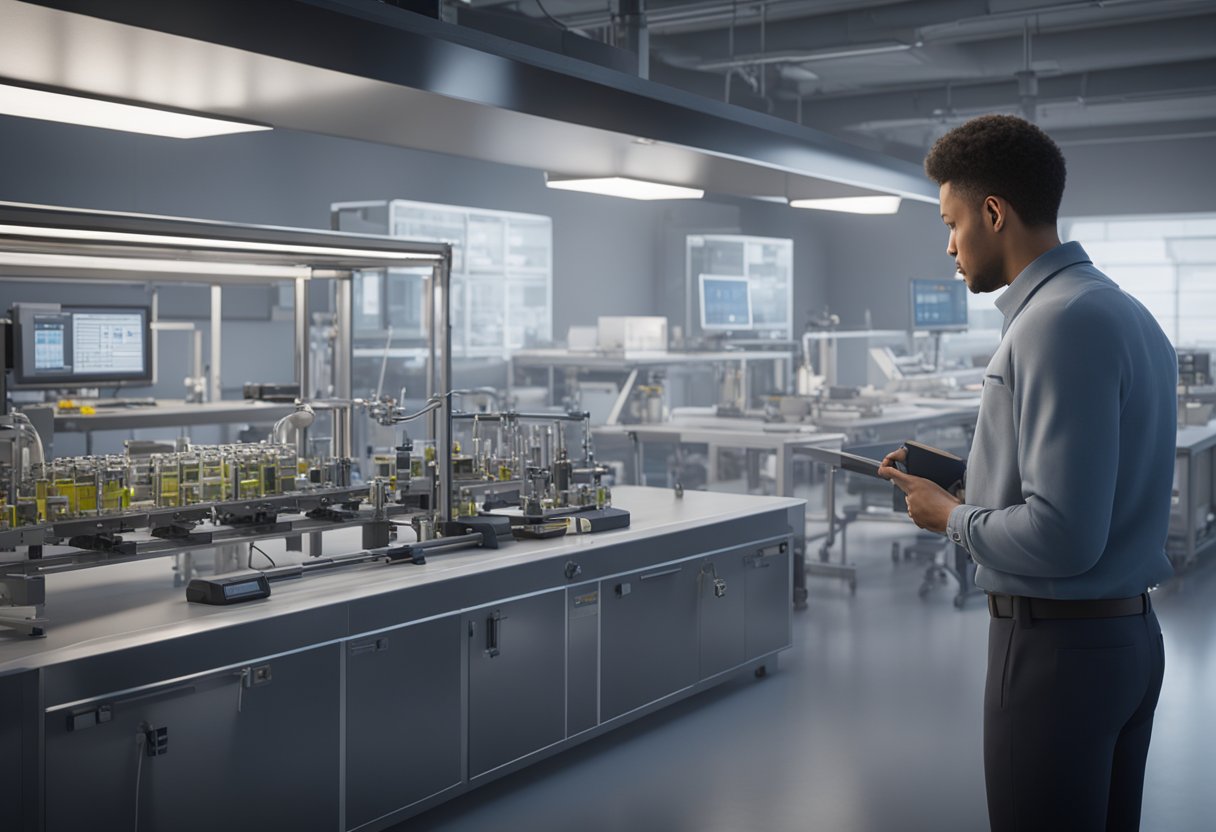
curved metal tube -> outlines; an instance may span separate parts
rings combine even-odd
[[[283,434],[285,428],[290,427],[298,431],[312,425],[315,419],[315,412],[309,404],[298,404],[294,411],[275,422],[269,438],[272,443],[285,443],[287,438]]]

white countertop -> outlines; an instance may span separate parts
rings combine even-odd
[[[702,526],[708,521],[741,518],[763,512],[797,507],[806,501],[791,498],[688,491],[680,499],[669,489],[617,486],[613,491],[614,504],[631,511],[631,527],[601,533],[504,544],[500,550],[471,549],[428,555],[426,565],[369,563],[274,583],[272,598],[228,606],[193,605],[185,601],[185,589],[172,587],[172,556],[46,576],[47,637],[35,639],[7,630],[0,630],[0,674],[70,661],[98,654],[365,598],[400,589],[429,584],[496,569],[567,556]],[[325,534],[325,556],[361,551],[359,529],[347,529]]]

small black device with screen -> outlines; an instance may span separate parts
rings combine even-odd
[[[950,452],[910,439],[903,444],[906,452],[905,465],[907,472],[911,475],[931,480],[945,490],[952,492],[961,486],[966,470],[966,460]]]
[[[229,605],[269,597],[272,591],[267,576],[259,572],[248,572],[205,578],[196,578],[191,580],[187,587],[186,596],[188,602],[216,605]]]
[[[881,465],[881,461],[843,451],[838,453],[840,459],[839,468],[849,472],[879,478],[878,470]]]

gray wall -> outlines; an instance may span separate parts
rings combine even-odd
[[[546,214],[554,219],[554,334],[562,336],[571,323],[593,323],[597,314],[651,314],[656,303],[657,234],[670,207],[547,190],[538,171],[324,136],[287,131],[180,141],[0,117],[0,199],[298,227],[329,228],[331,202],[399,198]]]
[[[795,329],[826,303],[848,329],[864,326],[866,309],[875,328],[903,329],[907,319],[906,279],[951,274],[952,263],[945,253],[946,236],[935,206],[906,201],[894,217],[834,215],[745,200],[645,203],[547,190],[538,171],[329,137],[285,131],[187,141],[170,140],[0,117],[0,199],[305,227],[328,228],[330,202],[395,197],[545,214],[554,218],[554,335],[560,339],[571,324],[592,324],[600,314],[667,314],[674,319],[683,291],[683,236],[695,232],[743,233],[795,239]],[[1065,147],[1070,173],[1064,215],[1216,211],[1216,138]],[[281,373],[257,366],[265,381],[290,377],[290,324],[274,322],[274,338],[266,339],[271,298],[243,298],[225,312],[245,316],[248,324],[232,323],[233,355],[252,354],[251,343],[283,342],[284,349],[261,353],[269,363],[285,362]],[[166,317],[201,318],[207,306],[202,297],[172,293],[164,299]],[[11,286],[0,286],[1,302],[13,300]],[[225,386],[241,382],[225,370]],[[224,367],[240,367],[225,357]]]

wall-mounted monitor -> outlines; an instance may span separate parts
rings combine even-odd
[[[745,277],[700,274],[699,279],[701,323],[701,329],[709,331],[729,331],[752,330],[753,324],[749,280]]]
[[[12,311],[13,333],[13,386],[39,388],[148,384],[152,383],[152,346],[149,307],[89,306],[61,306],[57,304],[16,304]]]
[[[968,324],[967,287],[964,281],[957,279],[911,279],[911,330],[946,331],[965,331]]]

